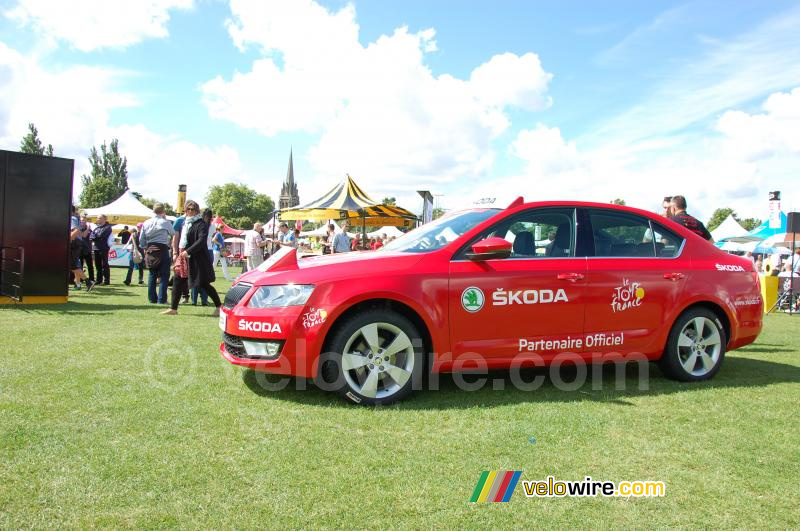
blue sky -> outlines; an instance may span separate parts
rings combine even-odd
[[[292,146],[302,201],[311,201],[348,172],[377,198],[392,194],[417,211],[416,190],[426,188],[440,195],[441,206],[457,208],[477,196],[607,200],[618,197],[643,208],[654,208],[664,194],[684,193],[701,217],[719,206],[733,206],[744,216],[765,217],[767,190],[782,189],[786,209],[799,207],[800,146],[795,138],[800,111],[800,7],[794,2],[531,2],[381,1],[359,2],[168,0],[161,2],[85,2],[78,6],[36,0],[0,1],[0,148],[15,149],[28,121],[35,121],[45,142],[52,142],[58,154],[76,159],[76,175],[86,171],[85,157],[91,145],[116,136],[129,160],[131,188],[171,202],[177,183],[188,183],[190,195],[202,199],[209,184],[242,181],[276,198]]]

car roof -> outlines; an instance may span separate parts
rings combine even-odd
[[[620,205],[612,203],[606,203],[585,201],[551,200],[528,202],[524,202],[523,198],[519,197],[506,208],[501,211],[505,213],[511,213],[537,207],[552,207],[597,208],[613,210],[639,215],[658,222],[671,230],[680,234],[685,237],[696,238],[705,241],[699,236],[682,225],[651,211],[625,205]]]

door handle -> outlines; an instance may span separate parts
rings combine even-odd
[[[663,278],[673,281],[676,281],[681,280],[685,278],[685,275],[681,273],[673,272],[671,273],[664,273]]]
[[[560,280],[565,280],[573,282],[584,279],[584,275],[580,273],[576,273],[559,273],[556,277]]]

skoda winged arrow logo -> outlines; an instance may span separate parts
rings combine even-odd
[[[485,299],[483,291],[477,287],[467,287],[462,293],[461,298],[462,306],[467,312],[474,313],[478,311],[483,307]]]

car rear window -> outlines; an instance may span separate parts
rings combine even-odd
[[[681,246],[683,239],[657,224],[653,223],[647,218],[626,212],[620,212],[600,210],[589,210],[594,251],[593,256],[600,257],[642,257],[646,258],[663,257],[667,258],[677,256]]]

